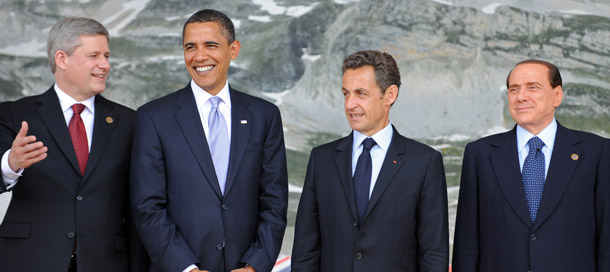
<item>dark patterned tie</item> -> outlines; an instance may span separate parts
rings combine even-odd
[[[529,148],[529,152],[524,162],[522,173],[523,186],[532,222],[534,222],[536,218],[543,192],[545,180],[545,160],[544,153],[540,150],[545,144],[537,137],[533,137],[528,142]]]
[[[354,189],[359,222],[362,222],[364,216],[366,211],[367,205],[369,201],[369,194],[372,171],[372,161],[370,153],[371,148],[377,144],[372,138],[367,138],[362,142],[363,149],[358,159],[356,167],[353,178],[354,184]]]
[[[89,155],[89,152],[87,136],[83,121],[80,115],[85,107],[83,104],[76,104],[72,105],[73,115],[69,123],[69,131],[76,155],[81,173],[81,175],[84,175]]]

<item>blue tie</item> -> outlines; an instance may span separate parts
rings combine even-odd
[[[538,137],[533,137],[528,142],[529,148],[529,152],[524,162],[522,173],[523,186],[532,222],[535,221],[537,213],[543,193],[545,178],[545,157],[541,150],[544,144]]]
[[[363,149],[358,159],[355,171],[353,178],[354,184],[354,188],[359,222],[362,222],[366,211],[369,198],[369,194],[372,171],[372,161],[370,153],[371,148],[377,143],[371,138],[367,138],[362,142]]]
[[[218,110],[218,106],[222,98],[213,95],[209,100],[211,104],[211,108],[208,119],[209,133],[209,146],[212,157],[216,175],[218,180],[221,191],[224,195],[229,158],[229,152],[230,150],[226,122],[222,113]]]

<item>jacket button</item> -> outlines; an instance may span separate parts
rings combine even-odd
[[[224,248],[223,247],[222,244],[217,244],[216,247],[217,250],[220,251]]]
[[[228,209],[228,205],[224,204],[222,206],[222,210],[227,211]]]
[[[76,197],[77,201],[82,201],[83,199],[84,198],[80,195]]]
[[[358,226],[358,221],[354,221],[353,224],[353,226],[357,228]]]
[[[533,241],[537,239],[537,236],[535,234],[531,234],[530,237],[531,240]]]
[[[75,233],[73,232],[69,232],[67,235],[69,239],[73,239],[75,237]]]
[[[358,252],[357,252],[355,256],[357,257],[355,258],[359,260],[362,259],[363,257],[362,253]]]

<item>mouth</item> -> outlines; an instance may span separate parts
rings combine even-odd
[[[99,79],[105,79],[106,75],[107,74],[92,74],[93,77]]]
[[[349,113],[348,115],[349,117],[354,119],[355,118],[359,118],[365,115],[362,113]]]
[[[206,72],[211,70],[216,66],[214,65],[211,65],[207,66],[196,66],[192,67],[198,72]]]

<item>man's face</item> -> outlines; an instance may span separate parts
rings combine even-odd
[[[559,106],[562,100],[563,94],[561,86],[551,87],[548,68],[544,65],[527,63],[529,64],[521,64],[514,68],[509,78],[508,95],[509,110],[512,117],[516,123],[531,133],[536,135],[546,127],[553,120],[555,108]]]
[[[211,94],[216,95],[223,87],[227,79],[228,72],[230,61],[236,59],[239,53],[240,45],[237,40],[230,44],[223,34],[220,24],[215,22],[206,22],[202,23],[190,23],[185,27],[184,34],[183,45],[185,64],[189,73],[196,84]]]
[[[81,36],[79,39],[80,43],[71,55],[59,52],[63,57],[56,67],[56,73],[63,73],[64,86],[60,86],[61,89],[76,100],[81,101],[100,93],[104,91],[106,87],[106,82],[110,69],[110,65],[109,60],[110,52],[107,39],[104,35],[97,35],[93,36]]]
[[[344,72],[342,84],[342,90],[345,101],[345,111],[347,119],[352,129],[360,132],[370,137],[385,127],[389,121],[389,111],[392,103],[395,101],[398,91],[397,87],[394,85],[388,88],[384,94],[377,84],[373,67],[371,66],[365,66],[355,69],[348,69]]]

